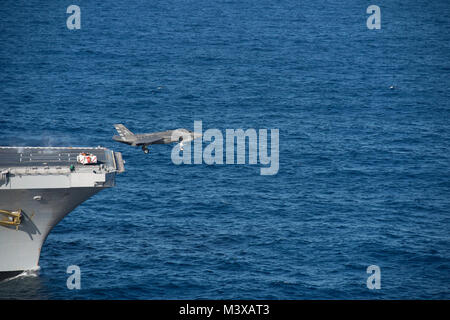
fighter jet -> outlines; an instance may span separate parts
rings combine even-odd
[[[115,124],[114,126],[120,136],[114,135],[112,140],[133,146],[140,146],[145,154],[149,153],[148,146],[152,144],[169,144],[175,142],[179,143],[181,151],[183,148],[183,142],[188,142],[201,137],[201,133],[196,133],[182,128],[178,129],[159,132],[139,134],[134,134],[122,124]]]

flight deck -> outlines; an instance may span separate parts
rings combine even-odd
[[[77,162],[77,156],[81,153],[91,153],[97,157],[97,164],[113,164],[114,153],[108,149],[100,147],[96,148],[70,147],[0,147],[0,168],[17,167],[30,167],[63,166],[84,166]]]

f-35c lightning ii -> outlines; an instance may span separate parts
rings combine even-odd
[[[178,129],[159,132],[138,134],[134,134],[122,124],[115,124],[114,126],[119,134],[119,136],[116,135],[112,137],[115,141],[133,146],[140,146],[145,154],[149,153],[148,146],[154,144],[168,144],[176,142],[180,144],[180,149],[183,150],[183,142],[188,142],[201,137],[203,134],[190,131],[182,128]]]

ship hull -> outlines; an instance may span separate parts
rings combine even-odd
[[[70,212],[83,202],[104,188],[98,187],[96,188],[76,188],[44,189],[0,190],[0,208],[7,210],[13,211],[21,209],[22,213],[22,218],[19,226],[0,226],[0,271],[4,277],[8,273],[21,272],[27,270],[33,270],[38,269],[41,249],[44,242],[52,228]]]
[[[39,269],[39,260],[42,246],[53,227],[75,208],[90,197],[102,190],[114,186],[116,174],[124,171],[124,163],[121,154],[101,147],[94,148],[76,147],[0,147],[0,277],[17,275],[24,271]],[[88,154],[96,157],[97,162],[87,165],[78,162],[79,155]]]

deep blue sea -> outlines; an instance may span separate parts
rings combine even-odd
[[[78,207],[54,228],[42,248],[39,276],[27,276],[0,283],[0,298],[51,299],[450,299],[450,5],[449,1],[334,1],[254,0],[202,1],[145,0],[109,1],[62,0],[30,1],[2,1],[0,8],[0,145],[43,146],[104,146],[123,153],[127,171],[117,177],[116,187],[100,192]],[[152,132],[184,127],[193,130],[194,119],[203,121],[203,129],[280,129],[279,173],[272,176],[260,176],[260,165],[174,165],[171,160],[172,145],[155,145],[147,156],[140,149],[113,142],[114,123],[122,123],[135,132]],[[81,7],[81,30],[68,30],[66,8],[73,3]],[[81,267],[81,290],[68,290],[66,268],[72,264]],[[374,4],[381,8],[381,30],[368,30],[366,7]],[[381,270],[381,289],[369,290],[366,285],[368,265],[378,265]]]

